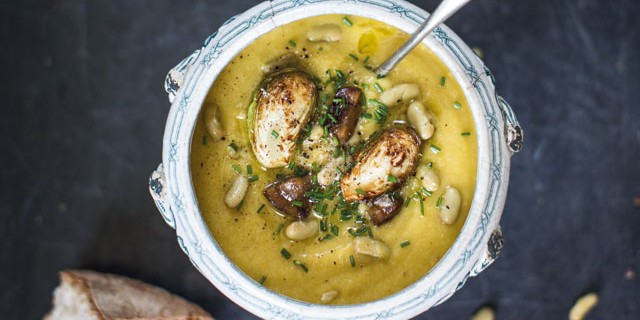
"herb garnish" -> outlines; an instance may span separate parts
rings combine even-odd
[[[232,167],[234,171],[238,173],[242,173],[242,171],[239,165],[237,164],[232,164]]]
[[[298,266],[302,268],[305,271],[303,272],[308,272],[308,269],[304,263],[298,260],[294,260],[293,263]]]
[[[412,243],[408,240],[405,241],[401,243],[400,242],[400,247],[403,248],[408,246]]]
[[[355,260],[353,255],[350,255],[349,258],[349,260],[351,267],[355,267]]]
[[[344,17],[342,20],[343,23],[350,27],[353,25],[353,24],[349,18],[348,17]]]

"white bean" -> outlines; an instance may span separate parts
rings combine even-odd
[[[477,311],[474,314],[471,318],[471,320],[495,320],[495,313],[493,309],[489,307],[486,306],[481,308]]]
[[[344,164],[344,160],[343,156],[338,158],[334,158],[327,163],[325,165],[318,173],[317,178],[318,183],[323,186],[327,186],[334,182],[339,176],[338,168]]]
[[[277,57],[267,62],[261,66],[261,70],[265,73],[270,73],[284,68],[291,65],[294,61],[296,57],[294,53],[288,53],[278,57]]]
[[[417,130],[419,135],[422,140],[427,140],[433,135],[435,128],[431,121],[431,116],[427,112],[423,104],[418,101],[413,101],[407,109],[407,118],[413,127]]]
[[[324,134],[324,130],[322,126],[317,124],[316,124],[312,126],[309,136],[309,140],[310,139],[314,141],[320,140],[323,136]]]
[[[416,171],[416,178],[420,180],[422,185],[427,191],[434,192],[438,190],[440,185],[440,179],[436,172],[426,164],[423,164],[418,167]]]
[[[329,291],[322,293],[321,298],[321,302],[326,303],[328,303],[334,300],[338,295],[338,291],[334,290],[330,290],[332,291]]]
[[[418,85],[414,83],[405,83],[396,85],[382,92],[378,100],[384,104],[388,107],[394,106],[404,101],[408,101],[415,98],[420,94],[420,90]]]
[[[341,27],[335,24],[323,24],[319,25],[316,25],[310,28],[310,29],[307,33],[307,39],[312,42],[335,42],[341,40],[342,31]]]
[[[455,187],[447,186],[442,197],[442,202],[440,206],[440,213],[439,213],[441,221],[445,224],[453,224],[456,220],[459,214],[461,203],[461,196],[459,191]]]
[[[286,227],[285,233],[288,238],[292,240],[299,241],[307,239],[312,237],[317,234],[319,228],[319,224],[317,220],[313,219],[303,220],[293,222]]]
[[[205,108],[204,120],[207,131],[213,139],[213,141],[218,141],[224,136],[224,132],[222,128],[222,125],[219,120],[217,116],[218,112],[218,107],[212,104],[208,104]]]
[[[353,249],[356,254],[364,255],[380,259],[384,259],[390,256],[390,250],[387,245],[383,242],[379,240],[374,239],[367,237],[357,237],[353,243]]]
[[[225,196],[224,201],[227,206],[231,208],[235,208],[241,203],[245,196],[249,185],[248,180],[244,175],[237,175],[231,184],[231,185]]]
[[[590,293],[583,296],[577,300],[575,304],[571,309],[569,315],[569,320],[582,320],[591,309],[597,304],[598,300],[598,295],[595,293]]]

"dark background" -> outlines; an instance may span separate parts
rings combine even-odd
[[[197,47],[228,18],[251,7],[258,1],[236,0],[221,4],[215,1],[107,1],[33,0],[0,2],[0,59],[2,63],[0,93],[0,314],[3,319],[37,319],[47,312],[59,269],[88,268],[135,277],[166,288],[197,303],[220,319],[244,319],[253,317],[223,296],[196,271],[177,245],[174,231],[166,226],[147,193],[147,177],[161,160],[161,142],[169,104],[162,86],[166,71]],[[446,23],[470,45],[483,49],[487,66],[495,73],[499,91],[512,105],[526,133],[525,149],[512,159],[511,184],[502,222],[507,245],[497,262],[477,278],[471,279],[451,300],[419,317],[434,319],[464,319],[485,302],[496,305],[498,319],[565,319],[576,298],[586,291],[598,291],[601,300],[588,319],[640,319],[640,204],[633,204],[640,191],[640,2],[636,0],[525,0],[519,1],[477,0]],[[438,1],[413,1],[431,12]]]

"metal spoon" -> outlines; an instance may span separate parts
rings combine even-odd
[[[471,0],[443,0],[435,10],[402,46],[381,65],[375,69],[375,73],[380,77],[384,77],[386,75],[415,47],[437,26],[442,23]]]

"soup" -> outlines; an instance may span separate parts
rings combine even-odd
[[[376,300],[403,289],[425,275],[445,254],[457,237],[467,216],[474,192],[477,163],[477,143],[472,116],[461,88],[445,65],[424,44],[417,47],[386,77],[378,78],[372,70],[408,38],[407,34],[381,22],[357,16],[325,15],[303,19],[277,28],[257,39],[233,59],[221,73],[210,90],[194,132],[191,150],[191,175],[200,210],[214,238],[231,261],[251,278],[274,291],[292,298],[313,303],[352,304]]]

